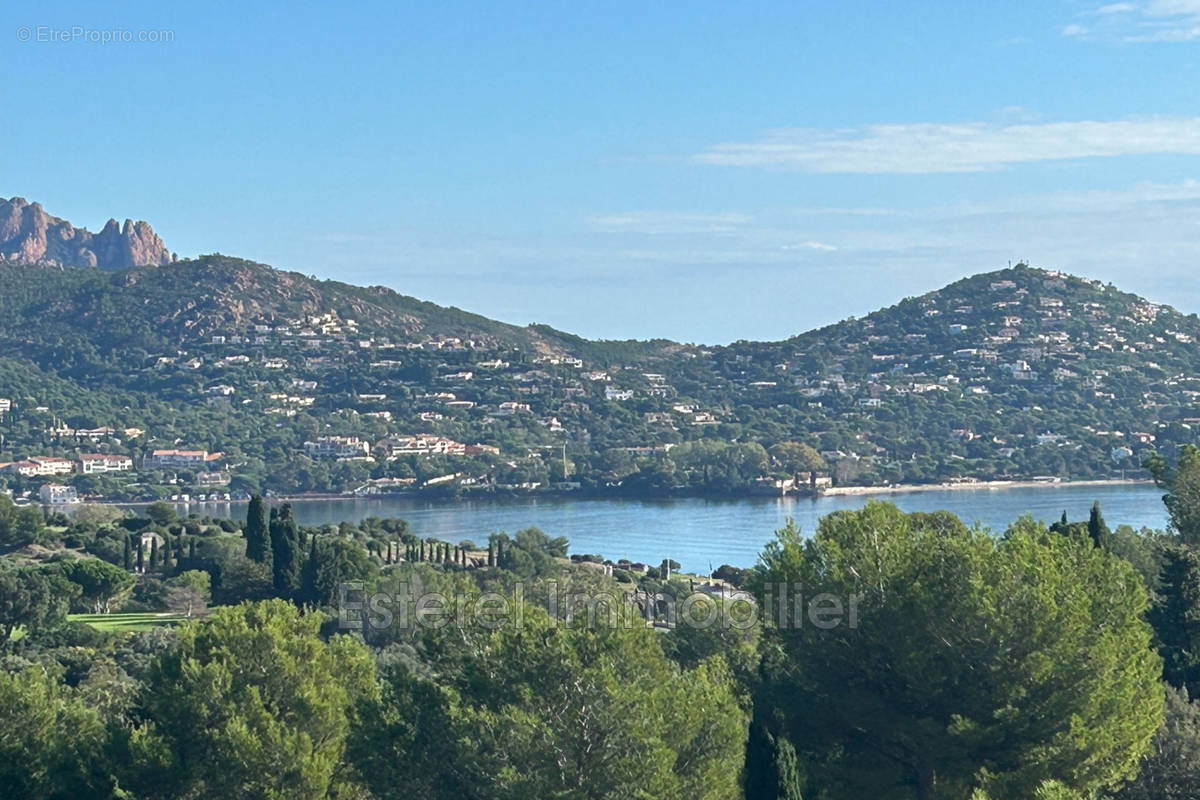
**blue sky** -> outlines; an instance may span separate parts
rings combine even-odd
[[[0,194],[25,196],[77,225],[98,229],[108,217],[147,219],[180,256],[220,251],[323,277],[390,286],[405,293],[517,323],[542,322],[585,335],[614,338],[662,336],[710,343],[783,337],[1019,260],[1104,279],[1190,312],[1200,307],[1200,0],[1012,3],[233,3],[72,3],[6,4],[0,25]],[[142,31],[168,31],[170,42],[136,42]],[[114,29],[136,41],[88,42]]]

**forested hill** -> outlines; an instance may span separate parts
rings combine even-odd
[[[523,328],[408,297],[382,286],[360,287],[335,281],[324,281],[241,259],[214,254],[159,267],[109,271],[33,266],[0,260],[0,332],[36,345],[81,335],[102,352],[133,348],[154,352],[165,348],[182,347],[213,335],[293,322],[304,323],[308,317],[332,314],[340,320],[354,322],[341,332],[389,337],[392,342],[408,342],[455,338],[471,339],[483,346],[520,348],[533,353],[561,352],[572,346],[593,352],[608,344],[585,341],[542,326]]]
[[[1053,476],[1070,480],[1136,474],[1145,454],[1195,440],[1200,418],[1200,320],[1096,282],[1025,266],[975,276],[882,310],[778,342],[707,347],[666,342],[595,342],[542,326],[519,327],[407,297],[388,289],[326,281],[214,254],[164,266],[111,271],[0,263],[0,401],[1,463],[39,457],[124,452],[138,465],[155,448],[220,451],[232,488],[340,491],[381,485],[419,487],[445,476],[457,487],[531,487],[565,479],[603,491],[746,491],[805,467],[816,467],[843,484]],[[109,496],[141,495],[195,476],[153,473],[124,476],[75,476],[82,491]],[[357,437],[367,445],[362,459],[304,447],[322,436]],[[821,457],[781,458],[791,443],[810,445]],[[461,445],[486,445],[464,456]],[[441,440],[438,453],[420,450]],[[9,480],[28,491],[28,479]]]

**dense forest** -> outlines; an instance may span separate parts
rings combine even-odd
[[[254,499],[243,522],[180,516],[162,503],[135,517],[104,507],[82,507],[70,518],[0,502],[0,790],[6,798],[599,798],[763,798],[1135,799],[1195,797],[1200,786],[1200,708],[1190,699],[1200,687],[1200,450],[1188,446],[1177,460],[1152,460],[1171,518],[1170,531],[1110,530],[1097,506],[1089,519],[1042,526],[1027,517],[996,533],[970,528],[948,513],[905,513],[884,502],[830,514],[810,536],[788,525],[749,571],[722,567],[713,576],[679,575],[670,561],[652,567],[568,552],[568,543],[533,529],[469,542],[420,540],[401,519],[311,528],[297,526],[289,507]]]
[[[224,256],[208,256],[163,267],[108,271],[0,264],[0,470],[11,491],[33,496],[47,476],[12,466],[38,458],[114,454],[131,458],[129,469],[55,477],[91,499],[146,500],[201,493],[392,492],[522,492],[555,489],[607,494],[742,493],[802,488],[816,474],[842,485],[984,480],[1149,477],[1140,465],[1154,451],[1174,459],[1200,426],[1200,320],[1092,281],[1021,265],[963,280],[928,295],[781,342],[702,346],[664,342],[594,342],[541,326],[517,327],[405,297],[387,289],[323,281]],[[163,466],[150,455],[171,448],[215,454],[200,466]]]

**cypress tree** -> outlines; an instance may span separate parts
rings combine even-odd
[[[279,510],[273,509],[268,527],[270,537],[273,566],[273,584],[276,596],[282,598],[291,598],[298,587],[301,567],[301,551],[299,547],[299,532],[289,504],[285,503]]]
[[[317,536],[312,536],[309,553],[301,574],[300,585],[298,596],[299,602],[316,605],[319,601],[317,582],[319,567],[319,559],[317,543]]]
[[[420,540],[420,546],[419,561],[423,563],[426,559],[426,544],[424,540]]]
[[[195,539],[189,539],[188,552],[188,557],[189,561],[194,561],[196,556],[195,547]]]
[[[246,540],[246,554],[248,558],[259,563],[266,563],[269,551],[269,526],[266,506],[262,496],[254,495],[250,500],[244,533]]]
[[[139,535],[137,543],[137,552],[136,559],[137,571],[140,574],[145,572],[145,563],[144,540]]]
[[[149,562],[149,566],[151,570],[155,569],[158,565],[159,553],[157,538],[150,540],[152,541]]]
[[[1088,523],[1088,533],[1093,542],[1096,547],[1107,550],[1111,548],[1111,533],[1102,515],[1100,505],[1097,500],[1093,505]]]
[[[490,567],[496,566],[496,557],[495,544],[493,541],[489,541],[487,561],[487,565]]]
[[[766,729],[762,721],[756,718],[750,725],[746,749],[745,767],[743,773],[745,800],[777,800],[777,780],[774,767],[774,738]]]
[[[777,800],[802,800],[801,790],[802,782],[801,771],[796,752],[791,742],[782,736],[777,736],[775,744],[775,764],[777,780]]]
[[[767,728],[767,721],[756,711],[755,720],[751,723],[747,743],[744,779],[745,800],[802,800],[801,790],[803,781],[799,762],[793,745],[782,733],[772,734]]]
[[[123,550],[123,567],[128,571],[132,569],[133,565],[133,561],[131,535],[127,535],[125,538]]]

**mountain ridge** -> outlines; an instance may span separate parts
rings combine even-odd
[[[0,395],[16,409],[0,425],[6,448],[0,461],[46,452],[70,455],[87,446],[58,428],[143,430],[139,440],[101,439],[96,446],[136,454],[159,447],[193,447],[229,454],[235,486],[282,491],[344,491],[380,482],[436,479],[431,470],[453,471],[467,487],[548,485],[551,450],[566,449],[572,481],[595,491],[750,491],[788,471],[767,449],[794,441],[810,445],[839,484],[880,484],[1040,477],[1092,479],[1139,475],[1143,456],[1197,441],[1200,416],[1200,319],[1096,281],[1023,264],[967,277],[891,306],[777,341],[708,346],[665,341],[593,341],[543,325],[516,326],[412,298],[385,287],[357,287],[216,254],[162,266],[110,271],[0,263]],[[305,450],[319,436],[359,438],[375,461],[330,461]],[[418,433],[458,454],[478,443],[503,455],[463,459],[387,449]],[[102,493],[126,491],[107,483]]]
[[[103,269],[122,269],[144,266],[162,266],[177,260],[147,222],[126,219],[123,225],[110,218],[98,234],[75,226],[63,219],[49,215],[38,202],[31,203],[20,196],[0,201],[0,257],[17,263],[66,267],[93,267]]]

